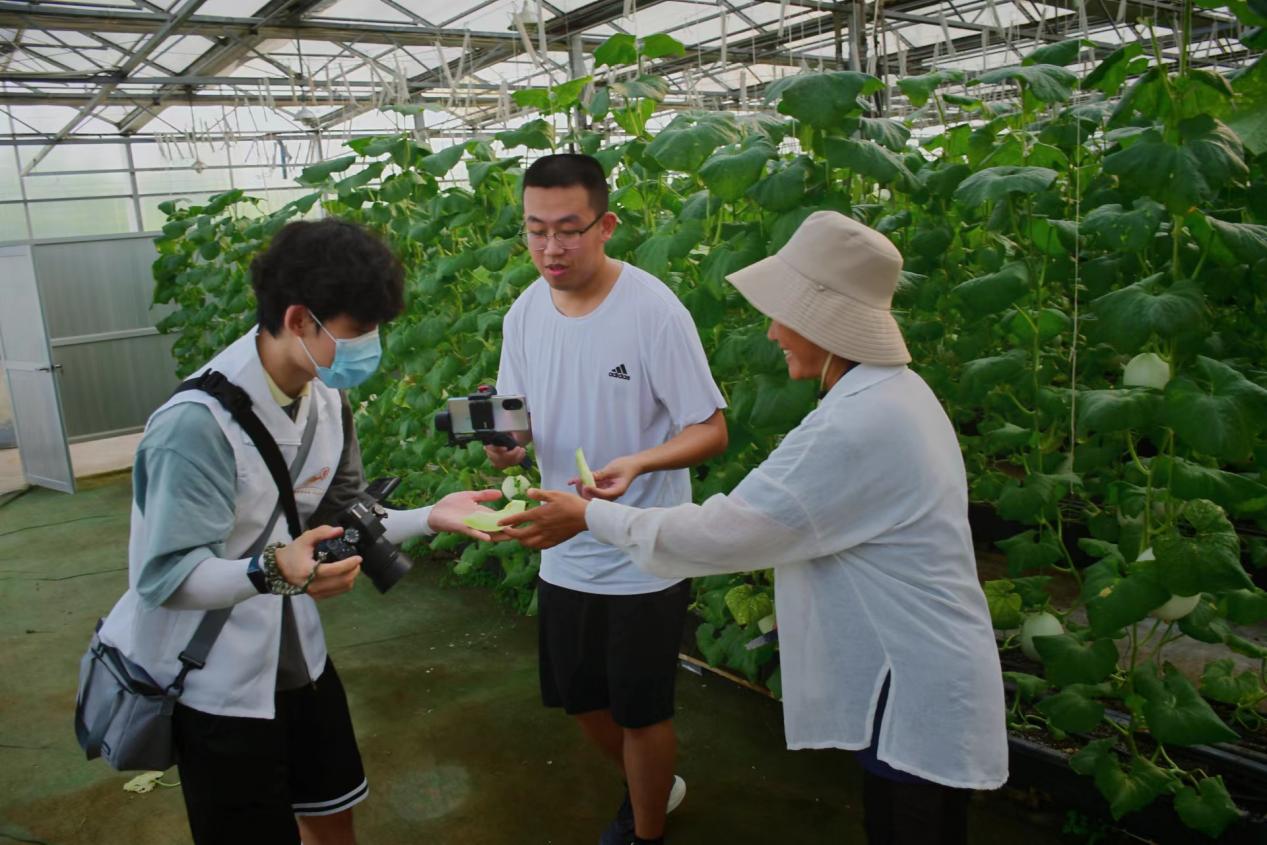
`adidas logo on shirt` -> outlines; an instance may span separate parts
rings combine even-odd
[[[624,364],[622,364],[610,371],[608,375],[611,377],[626,380],[630,380],[630,376]]]

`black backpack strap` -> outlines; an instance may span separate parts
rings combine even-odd
[[[175,391],[200,390],[216,398],[254,442],[277,486],[281,505],[292,537],[297,537],[303,532],[289,471],[280,450],[271,434],[252,409],[252,401],[246,391],[231,382],[222,374],[213,370],[208,370],[200,375],[181,384]]]

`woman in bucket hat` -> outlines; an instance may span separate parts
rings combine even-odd
[[[869,843],[966,843],[969,791],[999,788],[1008,778],[1003,684],[987,604],[979,583],[967,515],[966,476],[955,432],[930,387],[906,365],[911,359],[890,309],[902,258],[885,236],[837,212],[813,213],[779,252],[727,278],[771,323],[768,336],[782,347],[792,379],[819,378],[823,400],[730,495],[715,495],[702,504],[642,510],[554,491],[532,491],[544,506],[505,522],[507,534],[532,547],[547,547],[587,529],[604,542],[626,549],[640,566],[663,576],[699,576],[774,568],[787,745],[791,749],[840,748],[855,751],[864,769],[864,815]]]

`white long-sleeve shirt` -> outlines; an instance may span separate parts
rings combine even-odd
[[[587,525],[597,539],[627,551],[638,565],[660,576],[698,576],[774,567],[787,747],[860,749],[867,748],[883,678],[890,673],[891,686],[878,744],[878,758],[894,768],[950,787],[996,789],[1007,780],[1007,748],[1002,679],[988,608],[979,583],[967,515],[966,477],[955,433],[939,402],[921,378],[907,368],[859,365],[847,372],[826,397],[730,495],[715,495],[702,504],[642,510],[596,499],[587,506]]]

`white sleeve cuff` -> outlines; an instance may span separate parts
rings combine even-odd
[[[388,510],[387,515],[384,519],[384,536],[390,542],[397,545],[403,542],[423,536],[431,536],[436,532],[430,527],[428,522],[432,507],[426,507],[408,510]]]

